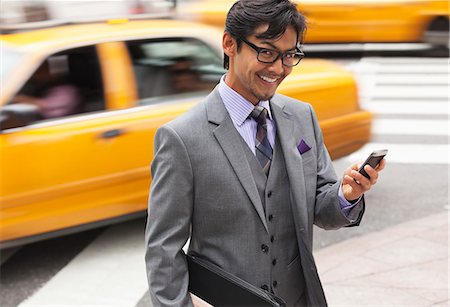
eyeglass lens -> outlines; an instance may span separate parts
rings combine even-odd
[[[272,50],[264,49],[259,49],[257,58],[260,62],[267,63],[274,63],[281,55],[282,59],[282,63],[286,66],[294,66],[298,64],[301,60],[303,57],[300,53],[296,52],[282,53]]]
[[[291,67],[297,65],[305,55],[301,51],[293,52],[289,52],[283,53],[276,50],[261,48],[246,40],[242,38],[242,41],[252,48],[257,52],[257,60],[263,63],[270,64],[275,63],[281,55],[283,65]]]

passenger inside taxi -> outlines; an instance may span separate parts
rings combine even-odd
[[[59,81],[57,83],[53,84],[44,90],[41,98],[37,98],[34,102],[38,107],[41,115],[43,119],[56,118],[79,113],[81,112],[81,101],[82,101],[80,93],[77,87],[69,82]]]
[[[13,103],[23,103],[32,104],[38,107],[39,113],[37,119],[44,119],[57,118],[82,112],[81,108],[82,98],[79,89],[74,84],[62,78],[44,82],[39,85],[29,85],[28,89],[20,94],[13,98]]]
[[[96,111],[104,109],[104,100],[102,94],[102,84],[98,66],[98,60],[93,51],[88,48],[80,48],[64,54],[56,54],[49,57],[40,65],[18,93],[12,100],[11,103],[19,103],[35,105],[38,109],[36,120],[59,118],[75,114]]]
[[[193,60],[188,57],[180,57],[173,59],[173,63],[169,68],[170,73],[172,89],[172,93],[175,94],[190,92],[194,92],[201,89],[201,80],[199,75],[193,68]]]

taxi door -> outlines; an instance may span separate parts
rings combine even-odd
[[[134,122],[130,121],[127,107],[133,104],[136,98],[134,81],[128,57],[124,56],[125,48],[119,43],[107,43],[99,46],[91,46],[69,50],[50,56],[47,60],[53,59],[57,69],[71,71],[71,81],[77,85],[88,103],[82,113],[42,120],[24,127],[4,130],[0,135],[1,161],[2,165],[0,191],[0,243],[15,239],[39,235],[46,236],[63,229],[82,226],[87,228],[93,226],[95,222],[142,213],[146,209],[150,177],[149,165],[152,157],[154,131],[160,122],[153,125],[149,119]]]

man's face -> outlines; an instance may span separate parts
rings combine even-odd
[[[229,71],[226,77],[226,83],[245,98],[256,105],[261,100],[268,100],[273,97],[277,88],[287,75],[291,73],[292,67],[283,66],[281,57],[271,64],[260,63],[257,59],[257,51],[243,41],[239,51],[237,51],[237,46],[235,40],[225,33],[223,43],[224,51],[230,58],[230,62]],[[267,40],[256,38],[256,34],[263,33],[267,30],[268,25],[261,25],[255,29],[255,34],[251,35],[245,39],[258,47],[263,48],[281,51],[281,52],[292,51],[296,49],[297,41],[297,34],[293,27],[288,27],[285,33],[280,38]],[[228,40],[234,41],[234,44],[229,42]]]

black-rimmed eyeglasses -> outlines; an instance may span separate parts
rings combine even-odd
[[[304,53],[299,49],[295,51],[281,52],[277,50],[270,49],[264,48],[259,47],[252,43],[244,39],[241,40],[257,52],[257,60],[262,63],[269,64],[275,63],[281,56],[282,64],[288,67],[292,67],[297,65],[304,57]]]

